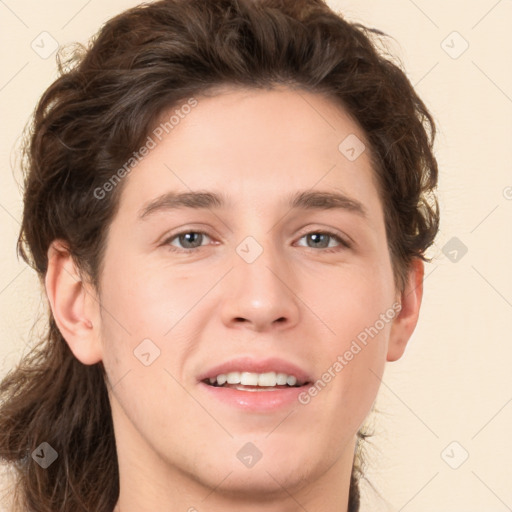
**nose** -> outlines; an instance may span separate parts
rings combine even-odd
[[[250,262],[235,254],[234,259],[234,267],[223,284],[224,286],[221,313],[223,323],[230,328],[245,328],[258,332],[288,329],[296,325],[299,319],[300,310],[299,306],[300,300],[295,291],[296,286],[292,273],[284,260],[277,252],[266,247],[263,251],[254,261]]]

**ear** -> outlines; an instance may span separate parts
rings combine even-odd
[[[414,258],[409,269],[407,282],[404,290],[400,295],[401,309],[398,315],[394,320],[391,328],[389,342],[388,346],[387,361],[397,361],[403,354],[407,344],[417,324],[423,293],[424,263],[420,258]]]
[[[59,330],[76,358],[87,366],[101,361],[102,355],[99,335],[100,331],[100,308],[95,289],[82,279],[73,259],[65,242],[61,240],[54,240],[51,244],[48,251],[48,267],[45,278],[45,287],[54,319]]]

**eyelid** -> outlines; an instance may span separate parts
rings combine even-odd
[[[305,228],[297,238],[299,240],[310,234],[322,234],[338,240],[339,246],[335,247],[319,248],[319,249],[312,247],[300,246],[318,252],[330,253],[353,248],[353,242],[351,238],[332,228],[312,228]],[[163,241],[161,245],[169,247],[172,252],[192,254],[200,249],[208,246],[209,244],[205,245],[201,245],[195,248],[185,249],[187,248],[180,248],[170,244],[170,242],[182,235],[189,233],[193,233],[200,234],[207,237],[212,241],[215,237],[210,234],[208,230],[204,230],[191,226],[163,237]]]
[[[223,239],[218,235],[213,233],[217,232],[210,226],[206,226],[199,224],[186,224],[188,225],[178,227],[160,236],[157,242],[158,245],[162,244],[163,245],[167,244],[169,240],[171,240],[181,235],[188,233],[201,233],[211,238]]]
[[[299,239],[303,238],[303,237],[313,233],[324,234],[339,239],[340,243],[348,248],[352,248],[354,243],[352,239],[347,235],[339,231],[334,228],[326,227],[312,227],[314,228],[307,227],[298,238]],[[334,249],[333,247],[328,249]]]

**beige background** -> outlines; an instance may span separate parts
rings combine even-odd
[[[512,154],[512,72],[510,64],[512,53],[512,0],[480,0],[472,2],[431,0],[341,0],[328,3],[350,18],[380,29],[394,37],[391,48],[403,62],[409,77],[437,120],[439,131],[436,148],[440,169],[441,232],[431,254],[435,259],[427,266],[424,301],[418,326],[402,360],[388,365],[377,403],[381,412],[374,416],[375,434],[369,456],[368,479],[388,502],[380,501],[370,492],[364,502],[374,504],[365,510],[384,510],[414,512],[500,512],[512,509],[511,461],[512,457],[512,398],[510,322],[512,318]],[[15,248],[22,205],[16,168],[16,142],[40,95],[56,77],[55,53],[43,59],[31,48],[31,42],[46,37],[45,49],[51,49],[49,36],[39,36],[44,30],[61,45],[76,41],[84,42],[110,17],[139,2],[127,0],[48,0],[41,2],[22,0],[0,0],[0,106],[1,110],[0,183],[0,237],[1,241],[0,300],[0,377],[12,366],[38,331],[33,329],[34,320],[45,312],[35,274],[16,258]],[[453,262],[452,246],[444,246],[454,237],[469,250]],[[457,469],[450,468],[460,462],[466,451],[470,457]]]

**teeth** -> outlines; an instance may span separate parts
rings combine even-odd
[[[259,382],[259,379],[258,374],[254,373],[246,372],[242,372],[240,378],[240,384],[245,385],[257,386]]]
[[[287,375],[283,373],[278,373],[276,376],[276,384],[279,385],[286,385],[287,383]]]
[[[290,386],[294,386],[297,382],[297,381],[296,377],[292,376],[288,376],[287,379],[287,384]]]
[[[210,377],[209,380],[210,384],[216,384],[220,386],[224,385],[225,383],[232,384],[240,384],[244,386],[274,387],[277,385],[286,385],[290,386],[301,385],[304,383],[299,382],[295,376],[283,373],[269,372],[264,373],[238,372],[235,371],[224,374],[220,374],[215,377]]]
[[[240,381],[240,376],[241,376],[240,372],[231,372],[227,374],[227,383],[230,384],[238,384],[242,381]]]
[[[259,374],[258,379],[258,385],[261,386],[269,386],[267,387],[275,386],[277,381],[275,372],[267,372],[269,373],[265,373]]]

